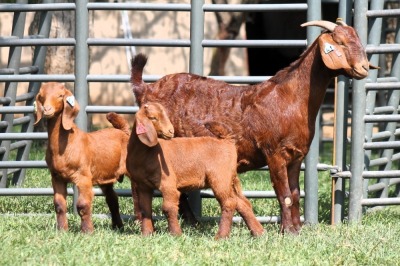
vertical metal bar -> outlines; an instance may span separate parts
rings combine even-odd
[[[35,47],[33,58],[33,66],[38,66],[38,74],[42,74],[44,71],[44,65],[46,57],[47,46],[39,45]],[[41,13],[39,26],[38,33],[40,36],[44,36],[48,37],[50,32],[51,25],[52,11],[43,11]],[[28,160],[32,144],[32,140],[27,140],[24,148],[19,148],[17,156],[17,161],[23,161]],[[26,168],[22,168],[21,170],[15,173],[13,179],[13,183],[21,186],[25,178]],[[30,116],[30,121],[22,126],[22,132],[32,132],[33,128],[34,118],[32,113],[27,113],[23,116]],[[28,90],[29,92],[33,92],[35,96],[38,91],[40,86],[40,82],[30,82]],[[26,101],[26,105],[29,106],[33,105],[34,98]],[[44,0],[43,3],[54,3],[54,0]]]
[[[75,59],[75,95],[80,106],[80,111],[76,119],[76,123],[79,128],[84,131],[87,131],[87,117],[86,108],[88,104],[88,88],[87,77],[89,69],[89,49],[87,43],[89,32],[89,12],[87,6],[89,0],[83,0],[79,1],[76,1],[76,18],[75,22],[76,36]],[[78,195],[77,189],[75,185],[74,188],[74,210],[76,214],[76,206]]]
[[[305,219],[305,223],[310,224],[314,224],[318,223],[318,173],[317,168],[319,153],[319,130],[315,130],[315,135],[311,145],[310,150],[305,160],[306,167],[305,172],[305,200],[304,207],[305,211],[304,215]],[[321,1],[313,0],[307,0],[308,8],[307,19],[308,21],[317,20],[321,20]],[[307,40],[309,45],[319,36],[321,31],[319,27],[307,27]],[[316,124],[315,128],[318,129],[320,128],[320,111],[316,119]]]
[[[350,169],[353,177],[350,180],[349,214],[349,222],[356,222],[360,220],[362,215],[362,210],[361,201],[363,197],[363,181],[362,174],[365,166],[364,157],[364,151],[365,129],[364,117],[366,109],[366,98],[365,87],[366,79],[361,80],[353,80],[352,115],[352,124],[351,131],[352,129],[351,144],[351,165]],[[363,45],[365,46],[367,41],[367,22],[366,12],[368,8],[368,0],[360,0],[354,2],[354,27],[358,34]]]
[[[371,19],[369,27],[368,42],[369,44],[378,45],[381,43],[381,40],[385,41],[382,37],[382,27],[383,19],[380,17]],[[377,92],[373,90],[368,92],[367,97],[367,110],[368,114],[373,114],[374,108],[376,106],[376,102]],[[388,104],[396,107],[397,109],[398,103],[398,91],[390,91],[388,97]],[[393,153],[393,149],[385,149],[381,157],[385,157],[389,159],[387,164],[385,165],[384,170],[391,170],[391,157]],[[380,10],[384,9],[384,0],[376,0],[370,3],[370,10]],[[366,124],[366,141],[370,142],[373,134],[373,123]],[[386,184],[386,188],[381,191],[380,194],[381,197],[388,197],[388,191],[389,179],[381,179],[377,182],[380,182]],[[380,54],[372,54],[369,60],[374,65],[378,65]],[[370,71],[369,78],[372,82],[376,82],[378,75],[378,71]],[[386,130],[393,133],[396,128],[396,123],[386,123]],[[366,180],[364,186],[364,197],[367,197],[368,185],[368,181],[371,182],[370,180]],[[366,151],[368,163],[371,155],[371,151]],[[392,141],[395,139],[393,134],[388,140]],[[387,36],[383,36],[384,39]]]
[[[333,157],[333,164],[339,167],[343,171],[347,170],[346,167],[347,133],[348,121],[348,98],[349,78],[340,75],[337,79],[337,84],[335,92],[335,120],[334,124],[335,128],[334,134]],[[331,220],[331,224],[335,224],[339,223],[343,220],[344,216],[345,180],[342,178],[332,178],[332,199]],[[351,16],[352,0],[341,0],[339,3],[339,8],[338,15],[347,25],[351,25]]]
[[[400,55],[399,53],[395,53],[393,54],[392,63],[391,73],[390,75],[397,78],[399,81],[400,79]],[[397,24],[395,34],[394,43],[400,43],[400,20],[398,17],[397,20]],[[398,183],[396,186],[395,192],[396,192],[398,197],[400,197],[400,186]]]
[[[203,75],[203,52],[202,42],[204,38],[204,15],[203,8],[204,0],[191,0],[191,5],[190,28],[190,38],[191,42],[190,51],[190,66],[189,72],[199,75]],[[199,217],[201,216],[201,210],[202,206],[201,202],[200,191],[196,191],[189,194],[189,203],[195,215]]]
[[[24,34],[25,23],[26,19],[26,12],[14,12],[13,24],[12,29],[12,36],[17,36],[20,38],[22,38]],[[11,46],[9,52],[8,68],[14,69],[14,74],[18,74],[20,65],[22,46]],[[18,82],[6,82],[4,96],[11,98],[10,106],[14,106],[16,102],[16,98]],[[0,144],[5,151],[1,157],[1,159],[5,161],[9,160],[11,140],[3,140]],[[13,126],[14,114],[3,114],[2,120],[7,122],[7,126],[4,133],[8,133],[12,132]],[[4,189],[7,185],[8,173],[8,169],[2,169],[2,176],[0,182],[0,187]],[[29,1],[25,0],[18,0],[17,3],[20,4],[25,4]]]

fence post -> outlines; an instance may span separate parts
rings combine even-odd
[[[89,50],[87,42],[89,29],[89,12],[87,6],[88,0],[75,1],[76,5],[75,13],[76,12],[75,26],[76,32],[75,61],[75,95],[78,100],[79,98],[80,111],[76,119],[76,123],[79,128],[84,131],[87,131],[87,116],[86,109],[88,102],[88,87],[87,78],[89,66]],[[75,184],[74,186],[74,210],[76,213],[76,206],[78,194]]]
[[[189,72],[195,74],[199,75],[203,75],[203,52],[202,42],[204,38],[204,15],[203,8],[204,0],[191,0],[190,30],[190,59]],[[189,203],[195,215],[199,217],[201,216],[201,202],[200,191],[196,191],[189,194]]]
[[[365,165],[364,158],[365,127],[364,118],[366,107],[366,96],[365,87],[366,79],[361,80],[353,80],[352,115],[352,123],[351,130],[352,134],[351,139],[351,165],[350,169],[351,173],[350,185],[349,208],[349,222],[356,222],[360,220],[362,215],[362,208],[361,201],[363,197],[363,173]],[[360,0],[354,2],[354,8],[355,12],[354,17],[354,27],[358,34],[363,45],[366,46],[367,36],[367,26],[368,22],[366,14],[368,7],[368,0]]]
[[[319,144],[320,112],[319,112],[316,119],[315,134],[308,154],[305,159],[305,163],[306,167],[304,176],[305,180],[305,202],[304,213],[305,223],[312,224],[318,223],[318,173],[317,168],[319,153]],[[321,19],[321,1],[311,0],[307,0],[308,6],[307,19],[308,21],[317,20]],[[320,27],[307,27],[307,41],[309,46],[319,35],[320,33]]]
[[[334,129],[333,160],[333,164],[339,167],[340,171],[347,171],[346,161],[346,157],[348,118],[348,97],[349,79],[344,76],[339,76],[337,79],[337,85],[335,91],[335,105],[334,110],[335,114]],[[332,179],[332,195],[331,218],[331,224],[336,224],[341,222],[344,216],[345,181],[343,178],[336,177]],[[341,0],[339,3],[338,17],[342,19],[347,25],[351,25],[352,0]]]

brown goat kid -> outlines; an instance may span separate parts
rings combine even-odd
[[[113,184],[127,174],[126,167],[126,149],[130,132],[128,123],[120,116],[114,113],[108,113],[107,118],[115,128],[109,128],[89,133],[81,131],[73,122],[79,111],[79,106],[71,92],[59,83],[52,82],[43,84],[36,98],[36,125],[44,116],[47,120],[48,136],[48,145],[46,155],[46,161],[52,177],[52,184],[54,191],[54,202],[57,219],[57,229],[68,230],[66,198],[67,194],[67,183],[73,183],[77,186],[79,193],[77,204],[78,212],[81,218],[81,232],[93,232],[93,226],[91,218],[93,194],[92,185],[99,185],[104,194],[111,213],[113,228],[122,228],[123,226],[119,211],[118,198],[113,188]]]
[[[167,216],[169,232],[173,235],[182,235],[178,220],[178,206],[181,191],[188,191],[205,188],[211,188],[221,206],[222,214],[218,232],[216,238],[224,238],[229,236],[235,209],[242,216],[253,236],[260,236],[263,232],[263,227],[257,220],[252,210],[251,203],[244,197],[236,171],[237,152],[233,140],[221,140],[209,137],[195,138],[179,138],[171,139],[174,134],[174,129],[163,107],[156,103],[147,103],[136,113],[134,127],[128,145],[127,168],[131,178],[138,185],[139,209],[142,213],[142,235],[148,235],[154,232],[152,217],[152,198],[154,189],[160,190],[163,196],[162,211]],[[159,140],[157,136],[164,138]]]
[[[268,80],[256,85],[244,86],[234,86],[221,81],[186,73],[168,75],[152,84],[145,84],[142,79],[143,69],[148,59],[143,55],[138,55],[132,60],[131,79],[133,91],[139,104],[142,105],[149,101],[157,101],[164,105],[174,127],[176,136],[211,136],[221,138],[231,137],[235,139],[238,153],[238,173],[269,165],[270,175],[281,209],[281,232],[285,231],[297,234],[301,228],[299,205],[300,192],[299,183],[299,176],[301,164],[308,151],[315,132],[315,122],[318,111],[323,101],[327,87],[331,79],[342,74],[350,78],[361,79],[368,75],[369,65],[365,51],[355,30],[342,22],[334,23],[326,21],[311,21],[301,26],[318,26],[326,29],[297,60]]]

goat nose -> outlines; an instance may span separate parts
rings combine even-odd
[[[53,107],[51,106],[43,106],[43,110],[44,114],[47,114],[52,113]]]

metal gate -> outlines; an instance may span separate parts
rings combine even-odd
[[[395,1],[374,0],[369,2],[364,0],[354,2],[354,26],[364,44],[371,63],[382,68],[378,71],[371,71],[367,79],[352,82],[351,139],[351,152],[350,156],[346,154],[347,147],[343,132],[344,127],[347,120],[347,109],[345,95],[342,96],[342,104],[335,109],[339,115],[336,120],[338,127],[336,149],[334,153],[336,158],[337,172],[333,174],[334,186],[332,223],[341,222],[345,218],[344,209],[344,202],[346,191],[345,178],[350,178],[349,187],[349,209],[348,218],[350,222],[359,221],[367,206],[379,206],[400,204],[399,183],[400,179],[399,162],[400,156],[399,125],[400,117],[398,113],[399,106],[400,72],[400,60],[399,56],[400,46],[400,27],[398,19],[400,15],[399,2]],[[346,21],[351,21],[350,11],[351,1],[339,1],[345,4],[342,8],[342,17],[347,18]],[[350,84],[343,78],[338,85],[340,93],[341,87]],[[390,43],[387,35],[394,35]],[[391,25],[388,25],[388,18],[392,18]],[[391,59],[387,60],[387,54],[392,55]],[[350,162],[350,166],[346,166],[346,162]]]
[[[208,47],[228,46],[233,47],[244,47],[305,46],[311,43],[321,32],[315,27],[307,27],[307,40],[235,40],[229,41],[204,39],[204,12],[230,11],[272,12],[278,10],[302,10],[307,13],[307,20],[321,20],[321,1],[309,0],[302,4],[259,4],[237,5],[218,5],[206,4],[202,1],[192,0],[190,4],[126,3],[90,3],[86,1],[78,1],[71,3],[56,4],[48,0],[41,4],[27,4],[27,0],[20,0],[15,4],[0,4],[0,12],[15,12],[12,36],[0,38],[0,47],[11,47],[9,70],[0,70],[0,81],[5,82],[7,87],[16,88],[18,82],[30,81],[29,92],[25,96],[16,95],[16,91],[11,89],[7,90],[8,94],[0,97],[2,120],[0,127],[5,128],[0,135],[1,146],[0,153],[2,159],[0,166],[2,173],[0,184],[0,195],[52,195],[52,189],[5,188],[4,181],[11,173],[15,184],[22,184],[24,176],[24,168],[46,168],[45,161],[26,161],[32,139],[47,139],[47,133],[32,133],[32,102],[41,82],[48,81],[75,82],[75,95],[79,102],[82,110],[75,121],[80,129],[87,130],[88,114],[114,111],[120,113],[136,113],[137,106],[92,106],[88,104],[88,83],[93,82],[129,82],[129,75],[97,75],[89,73],[89,46],[151,46],[190,47],[189,72],[203,75],[203,48]],[[360,167],[358,158],[364,159],[364,151],[368,146],[358,142],[363,141],[366,130],[364,125],[365,103],[365,89],[376,85],[367,85],[365,80],[352,82],[353,97],[352,124],[352,163],[350,168],[346,168],[346,133],[347,109],[345,89],[351,82],[341,77],[338,82],[336,114],[335,151],[334,149],[335,166],[319,164],[319,135],[318,130],[309,153],[302,168],[305,172],[305,187],[301,195],[305,197],[304,220],[309,223],[318,223],[318,171],[331,170],[335,181],[334,188],[334,198],[335,222],[343,219],[343,208],[345,185],[345,177],[353,176],[350,182],[350,218],[354,220],[354,212],[359,215],[358,207],[365,203],[360,202],[360,190],[362,195],[362,178],[367,176]],[[94,10],[142,10],[190,12],[190,40],[111,39],[89,38],[89,12]],[[43,68],[46,46],[75,46],[75,70],[73,75],[44,75]],[[75,12],[76,26],[76,37],[71,39],[67,38],[48,39],[51,12],[56,10],[71,10]],[[379,20],[372,11],[367,11],[368,1],[355,1],[354,25],[363,41],[367,41],[367,16],[372,17],[375,22]],[[42,11],[42,20],[39,38],[25,37],[22,29],[25,22],[22,18],[27,11]],[[22,46],[35,46],[35,55],[31,70],[37,71],[35,74],[24,75],[24,70],[19,68],[18,49]],[[352,1],[340,1],[339,2],[339,14],[350,26],[352,21],[351,13]],[[214,77],[233,83],[255,83],[268,77]],[[259,193],[245,191],[247,197],[275,197],[274,191],[266,191]],[[8,154],[12,148],[18,149],[18,160],[10,161]],[[22,133],[12,133],[12,126],[17,123],[24,123]],[[400,73],[397,57],[394,57],[392,71],[394,73]],[[279,217],[258,217],[263,222],[277,222]],[[157,80],[158,76],[143,76],[146,82]],[[24,118],[19,122],[13,117],[17,113],[25,114]],[[396,85],[391,90],[398,89],[398,74],[395,79],[389,79]],[[366,50],[371,54],[376,50],[383,51],[369,45]],[[397,117],[390,116],[390,125],[394,127]],[[201,201],[196,201],[197,213],[201,213]],[[387,48],[391,52],[398,51],[398,46],[394,45]],[[388,13],[395,16],[397,11],[382,11],[384,16]],[[25,106],[16,106],[15,101],[25,101]],[[209,197],[207,192],[201,191],[199,197]],[[130,191],[117,191],[121,195],[129,195]],[[23,144],[16,144],[10,140],[21,140]],[[371,76],[369,81],[383,81]],[[370,36],[377,30],[372,26]],[[95,190],[96,195],[102,194],[99,190]],[[372,62],[378,65],[375,59],[371,58]],[[397,110],[398,103],[392,109]],[[376,122],[376,118],[372,118],[371,122]],[[391,1],[380,1],[386,4]],[[70,190],[69,194],[77,195]]]

